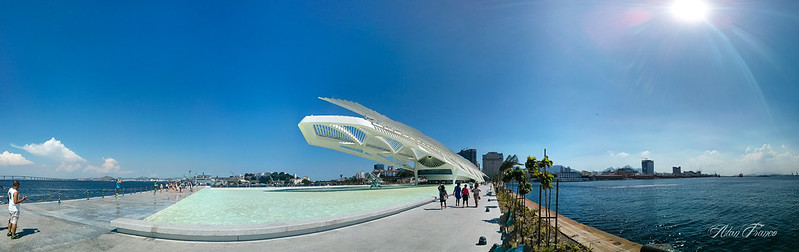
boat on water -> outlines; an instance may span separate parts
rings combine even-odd
[[[738,177],[743,177],[743,174],[741,173],[739,173]]]

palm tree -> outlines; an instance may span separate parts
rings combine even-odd
[[[506,170],[511,169],[517,165],[521,165],[518,160],[517,156],[515,155],[510,155],[506,157],[507,158],[503,162],[499,168],[499,170],[498,174],[499,178],[497,181],[501,181],[501,179],[505,171]]]
[[[512,168],[517,165],[521,165],[518,160],[517,156],[515,155],[509,155],[501,165],[499,168],[499,173],[501,174],[506,170]]]

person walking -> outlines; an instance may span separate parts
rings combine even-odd
[[[158,192],[158,185],[157,181],[154,181],[154,191],[153,193],[155,196],[156,192],[157,190]]]
[[[479,184],[475,184],[472,190],[475,205],[476,209],[478,207],[478,203],[480,199],[480,195],[481,189],[479,189]]]
[[[115,199],[119,200],[120,183],[122,183],[121,179],[117,179],[116,181],[115,192]]]
[[[17,225],[19,217],[20,211],[20,204],[27,199],[27,196],[23,196],[20,200],[18,190],[20,186],[19,180],[13,180],[13,187],[8,190],[7,196],[9,200],[9,208],[10,217],[8,223],[8,228],[9,232],[6,234],[12,239],[18,239],[19,237],[16,233]]]
[[[463,203],[462,207],[468,207],[469,205],[469,190],[467,185],[464,185],[463,189],[462,190]]]
[[[460,182],[458,182],[455,187],[453,193],[456,199],[456,207],[459,206],[460,206],[461,196],[461,191]]]
[[[446,201],[448,197],[445,187],[443,184],[439,184],[441,185],[438,187],[441,210],[445,209],[447,206]]]

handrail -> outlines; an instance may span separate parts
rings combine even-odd
[[[56,202],[61,203],[62,200],[66,200],[83,199],[90,200],[93,198],[99,198],[103,199],[107,196],[115,196],[115,190],[105,190],[108,188],[102,188],[100,189],[59,189],[52,193],[46,194],[45,196],[33,198],[30,198],[26,201],[31,203],[42,202]],[[121,197],[125,195],[145,193],[153,193],[154,187],[124,187],[119,189],[119,196]],[[155,194],[167,192],[178,192],[177,190],[167,189],[166,188],[162,190],[160,189],[155,190]],[[196,190],[187,188],[179,193],[185,192],[190,193]],[[3,198],[0,202],[7,204],[7,199]]]

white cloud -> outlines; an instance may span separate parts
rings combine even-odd
[[[790,174],[788,173],[799,171],[799,155],[793,154],[787,146],[783,145],[781,149],[776,150],[769,144],[765,144],[759,147],[747,147],[742,154],[725,154],[716,150],[706,151],[700,155],[688,161],[684,170],[702,170],[708,173],[717,172],[724,175],[734,175],[739,173],[748,174]]]
[[[642,152],[641,151],[640,155],[642,159],[645,159],[650,157],[648,156],[652,153],[648,150],[646,150]]]
[[[71,172],[80,169],[87,161],[68,148],[60,141],[52,137],[51,139],[41,144],[27,144],[23,146],[18,146],[12,145],[13,147],[22,149],[32,154],[49,158],[60,163],[56,169],[56,171],[62,171]]]
[[[71,172],[77,170],[81,168],[82,164],[78,163],[73,163],[61,162],[57,168],[56,167],[56,171],[62,171]]]
[[[66,163],[86,162],[86,160],[81,157],[68,148],[60,141],[52,137],[51,139],[41,144],[27,144],[21,147],[12,145],[12,146],[17,148],[22,149],[32,154],[46,157]]]
[[[721,154],[720,152],[716,150],[711,150],[713,151],[706,151],[698,157],[698,160],[708,163],[718,163],[722,162],[721,158]]]
[[[102,167],[109,170],[119,170],[120,167],[118,163],[115,159],[111,158],[108,158],[104,160],[104,165],[103,163]]]
[[[778,155],[769,144],[765,144],[758,148],[747,148],[746,152],[741,159],[741,161],[748,162],[759,162],[764,161],[768,159],[771,159]]]
[[[0,166],[7,166],[26,165],[33,164],[33,162],[28,160],[21,155],[22,154],[11,153],[7,151],[2,152],[4,153],[0,153]]]
[[[740,157],[737,161],[743,166],[742,170],[755,174],[767,174],[772,173],[787,174],[799,170],[799,156],[792,153],[787,146],[783,145],[781,150],[774,150],[769,144],[765,144],[758,148],[752,148]]]
[[[99,167],[92,165],[87,166],[84,170],[84,172],[94,172],[107,174],[108,173],[127,173],[126,171],[122,171],[118,161],[112,158],[104,158],[104,163]]]
[[[624,152],[614,153],[610,152],[610,155],[614,157],[619,157],[624,158],[630,155],[629,154],[629,153]]]
[[[117,160],[113,158],[103,158],[103,164],[98,167],[89,163],[83,158],[68,148],[60,141],[54,138],[52,138],[40,144],[27,144],[23,146],[12,146],[26,151],[32,154],[45,157],[54,160],[57,165],[55,171],[62,171],[71,172],[83,169],[83,172],[92,172],[105,174],[112,173],[122,174],[132,172],[122,170]],[[30,164],[33,163],[25,159],[20,154],[16,154],[5,152],[0,157],[0,165],[3,165],[7,156],[26,161]]]
[[[686,163],[686,167],[683,168],[684,171],[691,170],[703,170],[706,172],[716,172],[720,173],[727,175],[732,175],[735,171],[730,171],[726,174],[722,171],[732,167],[727,167],[726,161],[731,159],[717,150],[704,151],[705,152],[694,158],[689,159]]]

